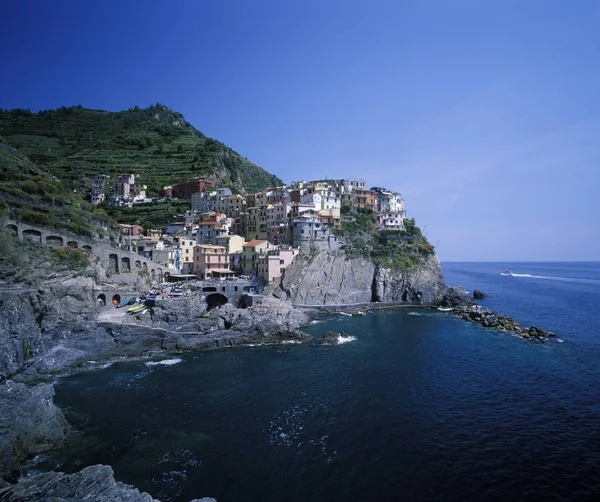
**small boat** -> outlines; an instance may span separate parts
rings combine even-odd
[[[130,312],[129,314],[133,316],[134,315],[140,315],[145,313],[149,310],[148,307],[144,306],[142,308],[135,311]]]
[[[512,276],[513,274],[511,270],[507,269],[505,270],[501,273],[501,275],[508,276]]]
[[[339,312],[340,315],[347,316],[352,316],[352,314],[351,313],[343,312]]]
[[[438,307],[437,311],[438,310],[440,311],[447,312],[452,311],[454,309],[451,307]]]
[[[129,300],[126,300],[121,302],[116,305],[116,308],[121,308],[127,305],[129,305]]]
[[[137,304],[127,310],[128,313],[134,313],[140,310],[146,306],[143,304]]]
[[[365,312],[361,311],[355,311],[354,313],[353,311],[351,315],[356,316],[362,316],[366,315]]]

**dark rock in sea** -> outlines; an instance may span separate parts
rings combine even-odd
[[[474,290],[473,293],[473,299],[477,300],[478,299],[483,299],[487,297],[487,294],[484,293],[478,290]]]
[[[8,502],[22,502],[35,500],[70,501],[79,501],[88,500],[98,502],[159,502],[148,494],[142,492],[131,486],[115,481],[112,468],[104,465],[95,465],[83,469],[73,474],[67,474],[60,472],[49,472],[21,478],[18,483],[0,489],[0,500]]]
[[[322,335],[322,338],[315,341],[315,344],[320,345],[337,345],[345,341],[349,341],[353,338],[349,335],[341,332],[328,331]]]
[[[527,328],[522,328],[519,323],[512,318],[495,313],[489,309],[485,309],[477,305],[465,305],[457,307],[453,310],[453,315],[468,321],[482,325],[484,327],[513,333],[526,340],[537,341],[544,343],[548,338],[557,336],[556,334],[535,326],[531,326]]]
[[[436,300],[436,305],[442,307],[456,307],[468,305],[473,304],[467,292],[461,287],[447,287],[442,295]]]

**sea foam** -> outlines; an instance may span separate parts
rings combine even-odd
[[[339,335],[338,338],[338,344],[348,343],[356,340],[356,337],[354,336],[345,336]]]
[[[175,358],[173,359],[169,359],[158,361],[150,361],[145,363],[146,366],[151,366],[162,365],[169,366],[177,364],[183,361],[179,358]]]

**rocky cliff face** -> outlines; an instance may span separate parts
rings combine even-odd
[[[50,370],[63,367],[70,362],[85,357],[86,353],[97,353],[111,346],[112,340],[106,332],[97,328],[95,321],[96,314],[92,288],[93,284],[92,278],[69,278],[61,282],[49,283],[43,287],[21,291],[6,291],[0,297],[0,380],[7,378],[33,365],[40,370]]]
[[[347,305],[374,302],[404,302],[408,304],[433,304],[447,291],[437,257],[433,256],[423,265],[416,266],[408,271],[398,271],[378,267],[368,260],[360,258],[347,258],[345,251],[332,251],[325,247],[311,252],[300,254],[284,274],[281,280],[271,291],[277,297],[290,299],[294,305]]]

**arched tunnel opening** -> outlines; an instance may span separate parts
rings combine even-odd
[[[97,298],[98,303],[102,305],[102,306],[106,306],[106,295],[102,293],[98,295]]]
[[[206,301],[209,309],[210,309],[224,305],[228,302],[228,298],[224,295],[219,293],[213,293],[211,294],[210,294],[206,297]]]
[[[119,304],[121,301],[121,296],[119,294],[115,294],[112,298],[112,304],[115,305]]]

